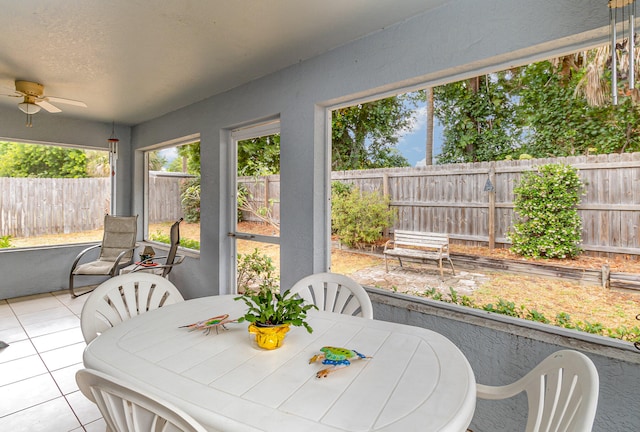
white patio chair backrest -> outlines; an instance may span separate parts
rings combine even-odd
[[[500,386],[477,385],[477,398],[494,400],[510,398],[525,390],[528,400],[528,411],[526,432],[550,431],[567,432],[590,432],[595,418],[599,389],[599,379],[597,371],[593,363],[586,355],[574,350],[561,350],[549,356],[523,377],[512,384]]]
[[[118,432],[206,432],[205,428],[189,415],[177,407],[151,394],[98,371],[86,369],[81,369],[76,374],[76,380],[81,391],[86,397],[97,405],[110,431]]]
[[[85,341],[88,343],[104,331],[130,318],[157,308],[185,300],[177,288],[167,279],[157,275],[141,272],[137,272],[117,276],[102,283],[90,294],[83,307],[81,314],[81,328]]]
[[[361,285],[352,279],[344,275],[326,272],[328,273],[317,273],[308,276],[295,283],[289,291],[292,294],[296,294],[303,298],[306,302],[315,304],[321,310],[351,315],[359,316],[371,319],[373,318],[373,309],[371,301],[367,293]]]

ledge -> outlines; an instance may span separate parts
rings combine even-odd
[[[370,295],[372,302],[429,315],[436,316],[477,326],[489,328],[494,330],[572,349],[576,349],[626,361],[640,365],[640,351],[636,350],[632,343],[620,340],[522,319],[430,299],[392,292],[367,286],[366,290]]]

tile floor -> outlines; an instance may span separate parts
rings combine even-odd
[[[80,313],[87,296],[72,299],[67,291],[49,293],[4,300],[0,300],[0,340],[10,345],[0,351],[0,431],[23,432],[82,432],[105,431],[106,426],[97,407],[81,394],[75,381],[75,372],[82,367],[82,355],[85,345],[80,328]]]

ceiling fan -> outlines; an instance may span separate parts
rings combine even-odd
[[[16,97],[22,97],[24,101],[18,104],[20,110],[27,114],[27,119],[26,126],[31,128],[32,124],[31,115],[38,113],[42,107],[47,111],[53,113],[61,112],[61,110],[50,102],[62,103],[82,107],[88,107],[84,102],[63,98],[44,95],[44,86],[38,83],[21,80],[15,80],[15,94],[5,94],[1,96]]]

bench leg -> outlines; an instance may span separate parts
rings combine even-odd
[[[441,257],[438,261],[439,263],[439,267],[440,271],[441,279],[444,279],[443,270],[442,258]]]
[[[388,263],[386,254],[384,255],[385,267],[386,273],[388,273]]]
[[[400,257],[398,257],[399,264],[402,269],[403,266],[402,261]]]
[[[448,260],[451,266],[454,277],[455,275],[455,270],[451,259],[449,257]]]

